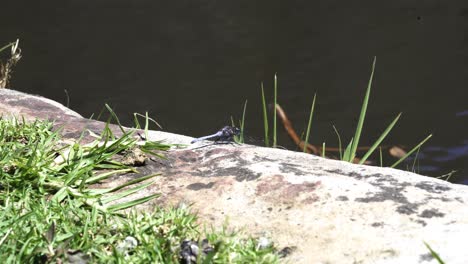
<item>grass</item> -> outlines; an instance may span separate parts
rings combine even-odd
[[[307,145],[309,141],[310,131],[310,127],[311,129],[313,115],[315,107],[316,95],[315,93],[313,99],[311,106],[311,107],[308,124],[307,123],[307,128],[306,132],[304,148],[303,147],[303,152],[306,152],[307,148]]]
[[[94,142],[83,146],[80,142],[67,142],[61,139],[60,130],[54,130],[51,123],[43,121],[28,122],[23,119],[13,118],[0,118],[0,254],[3,258],[3,263],[50,263],[61,262],[124,263],[178,263],[180,259],[181,242],[188,239],[197,242],[207,238],[212,248],[211,253],[205,256],[201,254],[197,257],[205,263],[224,263],[228,260],[233,263],[274,263],[279,260],[272,247],[261,249],[257,248],[255,240],[245,235],[224,231],[202,230],[197,224],[197,217],[184,208],[156,208],[148,212],[138,212],[130,208],[156,198],[159,194],[150,194],[145,197],[124,202],[120,200],[152,184],[152,178],[159,174],[150,175],[138,178],[113,188],[102,189],[94,188],[93,184],[122,173],[130,173],[137,170],[119,162],[116,158],[120,153],[138,147],[133,129],[117,138],[112,133],[108,126]],[[160,142],[147,147],[153,152],[160,152],[170,147]]]
[[[358,122],[354,136],[351,140],[346,150],[345,151],[346,155],[344,155],[343,160],[350,162],[354,162],[356,158],[357,151],[365,119],[370,96],[373,78],[375,70],[376,61],[376,57],[374,57],[371,73],[366,92],[361,109],[359,117]],[[359,164],[363,164],[381,143],[391,131],[401,116],[400,112],[395,118],[388,126],[375,142],[369,149],[362,158],[359,159]]]
[[[359,158],[356,157],[359,144],[363,129],[369,101],[376,63],[376,57],[374,57],[370,76],[357,124],[354,135],[349,142],[346,148],[342,151],[342,143],[339,132],[334,125],[333,128],[337,136],[339,145],[339,156],[341,160],[352,162],[357,162],[360,164],[364,164],[367,160],[381,144],[393,128],[394,128],[401,116],[400,112],[381,134],[379,137],[363,156]],[[267,148],[269,145],[269,132],[267,111],[265,95],[263,86],[263,82],[261,85],[261,94],[263,117],[264,121],[265,141]],[[275,110],[273,116],[273,147],[277,146],[276,137],[276,116],[277,94],[277,77],[275,74],[274,83],[274,102]],[[316,98],[316,93],[313,98],[308,123],[306,129],[305,142],[303,150],[305,153],[309,139]],[[390,166],[395,167],[423,145],[432,135],[429,135],[408,152],[408,153]],[[321,156],[325,156],[325,141],[322,146]],[[380,164],[383,164],[381,149],[380,150]]]
[[[269,147],[270,146],[269,141],[269,125],[267,111],[268,113],[263,84],[262,82],[261,86],[262,104],[262,108],[264,123],[264,136],[265,146]],[[277,147],[277,119],[276,115],[277,97],[277,76],[275,73],[274,80],[274,92],[273,101],[274,105],[273,118],[273,140],[272,138],[273,143],[272,143],[271,147]]]

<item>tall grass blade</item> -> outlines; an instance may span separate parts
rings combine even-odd
[[[409,156],[415,151],[421,147],[424,143],[432,137],[432,134],[431,134],[428,136],[416,146],[404,156],[401,158],[396,162],[392,165],[389,167],[393,168],[395,167]]]
[[[336,134],[337,134],[338,142],[338,146],[339,150],[340,160],[344,160],[343,158],[342,147],[341,138],[339,133],[334,125],[333,124],[333,128]]]
[[[356,129],[353,143],[351,149],[349,158],[348,162],[353,162],[354,159],[356,155],[356,151],[358,146],[362,130],[367,109],[370,94],[373,77],[375,68],[376,61],[376,57],[374,57],[371,74],[368,84],[367,90],[366,93],[361,110],[360,116],[358,122],[357,128]]]
[[[125,129],[124,131],[123,127],[120,122],[117,116],[110,106],[107,104],[105,104],[105,106],[110,113],[112,117],[117,123],[122,132],[125,133]]]
[[[244,131],[245,123],[245,119],[246,111],[248,100],[246,100],[244,104],[242,116],[240,123],[240,129],[241,131],[239,136],[238,137],[238,142],[240,143],[244,143],[244,135],[245,129]]]
[[[276,147],[277,145],[277,127],[276,125],[277,121],[276,117],[277,115],[276,111],[277,101],[277,76],[275,73],[274,80],[274,100],[273,119],[273,147]]]
[[[389,125],[380,136],[377,140],[371,147],[367,152],[361,159],[359,163],[359,164],[363,164],[367,159],[381,143],[393,128],[399,119],[401,115],[401,113],[400,112],[397,116]]]
[[[312,122],[313,115],[314,111],[316,98],[316,94],[314,94],[313,101],[311,107],[308,123],[306,133],[304,145],[303,152],[306,152],[308,143],[309,143],[310,130]]]
[[[268,147],[269,147],[269,128],[267,110],[266,101],[264,92],[263,81],[261,84],[262,106],[263,110],[264,128],[264,132],[265,146]]]

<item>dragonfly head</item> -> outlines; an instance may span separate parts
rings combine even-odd
[[[237,136],[238,135],[240,135],[241,131],[242,130],[236,127],[233,127],[233,134]]]
[[[222,132],[224,136],[236,136],[240,135],[241,131],[239,128],[230,126],[225,126],[219,131]]]

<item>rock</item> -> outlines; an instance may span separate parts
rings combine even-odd
[[[167,160],[147,159],[145,165],[138,168],[139,174],[128,174],[114,178],[102,184],[102,188],[115,186],[134,178],[156,172],[162,172],[162,177],[154,178],[158,182],[137,195],[142,197],[150,193],[163,194],[158,198],[139,207],[143,210],[162,205],[192,204],[192,210],[198,213],[202,222],[220,227],[229,219],[229,227],[242,228],[254,236],[261,237],[265,232],[278,249],[284,248],[284,261],[292,263],[437,263],[423,243],[428,243],[446,263],[468,263],[468,254],[465,243],[468,232],[468,187],[400,170],[359,165],[333,160],[329,160],[307,154],[283,150],[245,145],[212,145],[203,147],[203,143],[190,145],[192,138],[152,130],[149,134],[149,140],[165,140],[169,143],[187,144],[188,148],[172,149],[166,153]],[[85,119],[55,102],[39,97],[2,89],[0,93],[0,112],[3,116],[24,114],[29,118],[47,118],[56,120],[57,124],[66,126],[65,135],[72,138],[80,134],[85,124],[98,134],[104,123]]]
[[[201,243],[191,240],[186,239],[181,243],[179,255],[180,263],[186,264],[197,263],[197,258],[200,254],[200,250],[199,245],[201,245],[201,251],[203,256],[207,256],[210,253],[214,251],[214,247],[209,244],[208,239],[202,239]]]
[[[127,236],[124,240],[120,242],[116,248],[117,251],[126,256],[138,246],[138,242],[137,239],[131,236]]]

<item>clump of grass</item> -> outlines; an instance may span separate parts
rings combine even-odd
[[[350,141],[350,142],[344,152],[345,153],[342,157],[340,150],[340,155],[343,160],[350,162],[354,162],[355,160],[360,138],[361,136],[365,118],[369,101],[373,78],[375,70],[376,60],[375,56],[372,65],[371,75],[368,84],[357,125],[354,137]],[[382,133],[379,137],[364,155],[363,157],[359,159],[359,164],[364,164],[368,158],[380,145],[396,124],[401,116],[400,112],[394,119],[387,127]],[[404,156],[392,165],[389,167],[394,167],[404,160],[416,150],[420,148],[432,135],[430,135],[411,150]],[[339,142],[341,141],[335,127],[335,132],[337,133]],[[380,153],[380,162],[382,165],[382,156]]]
[[[226,226],[220,231],[213,231],[215,230],[208,231],[207,239],[215,245],[215,250],[219,253],[215,255],[209,260],[212,262],[202,262],[205,263],[276,263],[279,261],[277,254],[271,254],[276,251],[272,244],[270,243],[263,245],[261,239],[255,239],[251,237],[247,237],[239,231],[228,231]]]
[[[23,119],[11,118],[0,118],[0,256],[4,256],[3,263],[120,263],[124,262],[137,263],[178,263],[182,240],[191,239],[197,241],[206,236],[213,247],[212,253],[205,256],[200,254],[199,260],[209,259],[210,263],[223,263],[225,259],[232,258],[233,262],[251,262],[244,260],[266,259],[265,263],[273,263],[277,261],[277,257],[272,248],[265,251],[252,247],[250,238],[232,246],[232,239],[242,240],[238,237],[221,232],[202,232],[196,223],[197,217],[184,208],[155,209],[149,212],[121,211],[148,201],[159,195],[152,194],[140,199],[123,202],[118,202],[122,198],[128,196],[153,184],[149,180],[158,174],[141,177],[111,189],[96,189],[91,185],[120,173],[129,173],[136,169],[122,164],[114,159],[114,155],[136,146],[136,140],[133,136],[134,131],[125,132],[118,139],[107,126],[95,142],[85,145],[61,141],[60,130],[54,131],[51,123],[43,121],[27,122]],[[167,149],[167,145],[159,144],[151,145],[151,150]]]
[[[333,128],[338,138],[339,148],[339,156],[341,160],[352,162],[356,161],[360,164],[364,164],[367,160],[381,144],[396,124],[401,116],[401,113],[398,114],[382,133],[379,137],[363,156],[357,160],[356,156],[367,111],[375,68],[376,62],[376,57],[374,57],[371,73],[364,98],[354,136],[349,142],[346,148],[342,151],[341,138],[335,126]],[[262,106],[264,123],[265,139],[266,146],[268,147],[269,132],[267,112],[265,96],[263,85],[263,83],[261,84]],[[316,95],[314,95],[309,116],[303,150],[306,153],[309,139],[310,132],[315,106]],[[277,107],[276,109],[277,101],[277,77],[275,74],[274,83],[274,101],[275,109],[273,117],[273,147],[277,145],[276,138],[276,117]],[[429,135],[397,161],[390,167],[395,167],[423,145],[432,135]],[[321,155],[325,157],[325,144],[323,142]],[[380,154],[380,163],[382,166],[382,154]]]
[[[264,123],[264,136],[265,146],[268,147],[270,146],[269,139],[269,125],[267,112],[267,107],[264,90],[263,85],[261,82],[262,107]],[[273,115],[273,140],[271,147],[277,147],[277,119],[276,115],[277,97],[277,76],[275,73],[274,80],[274,87],[273,106],[273,110],[274,108]]]

